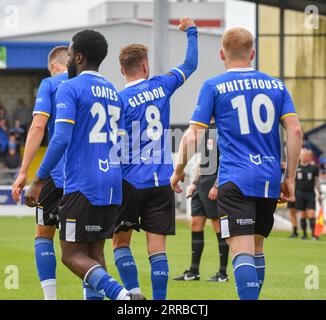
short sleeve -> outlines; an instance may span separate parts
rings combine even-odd
[[[118,97],[118,104],[120,108],[120,117],[118,123],[118,135],[122,136],[125,135],[125,119],[124,114],[123,103],[121,98],[119,94]]]
[[[297,115],[293,101],[286,87],[284,87],[283,99],[282,103],[281,116],[281,120],[282,120],[290,116],[297,116]]]
[[[39,88],[38,91],[33,112],[33,116],[40,114],[50,117],[52,112],[51,113],[52,109],[51,90],[51,84],[49,80],[48,79],[44,79],[41,83]]]
[[[314,171],[314,175],[315,177],[319,177],[319,168],[316,166]]]
[[[214,114],[215,99],[215,95],[213,89],[212,85],[211,87],[206,81],[200,91],[200,92],[197,105],[192,116],[190,123],[200,125],[206,128],[209,126],[211,119]]]
[[[169,90],[169,94],[172,95],[179,87],[183,85],[186,80],[186,76],[185,75],[182,71],[177,68],[173,69],[172,69],[167,73],[163,75],[157,77],[164,85]]]
[[[76,101],[77,99],[75,90],[73,89],[69,83],[64,83],[60,85],[56,95],[56,100],[57,104],[56,105],[56,123],[61,122],[65,122],[73,124],[75,124],[76,116]]]

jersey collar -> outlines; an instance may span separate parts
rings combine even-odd
[[[99,72],[93,71],[84,71],[80,73],[80,75],[87,74],[94,75],[95,76],[102,77],[103,79],[103,77]]]
[[[138,84],[144,81],[145,81],[147,80],[143,78],[141,79],[140,79],[130,82],[125,85],[125,88],[129,88],[130,87]]]
[[[248,68],[232,68],[227,70],[227,72],[244,72],[255,71],[255,69],[250,67],[246,67]]]

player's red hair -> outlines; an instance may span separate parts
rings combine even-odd
[[[225,53],[228,58],[232,60],[239,60],[248,59],[253,48],[254,37],[251,32],[244,28],[232,28],[225,32],[222,38],[222,45]]]

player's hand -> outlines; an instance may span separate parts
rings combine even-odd
[[[174,172],[171,178],[170,177],[170,182],[172,190],[176,192],[177,193],[182,193],[183,190],[181,188],[179,184],[180,180],[182,182],[184,182],[185,177],[185,173],[184,172],[180,173],[177,173],[175,170]]]
[[[19,174],[12,186],[12,197],[17,203],[20,201],[22,192],[26,184],[26,174],[20,173]]]
[[[186,198],[187,198],[187,199],[192,197],[194,192],[196,189],[196,185],[192,184],[190,187]]]
[[[213,186],[210,191],[208,195],[208,198],[213,201],[217,200],[218,194],[218,188],[215,186]]]
[[[42,189],[43,185],[43,181],[39,178],[36,176],[33,180],[32,184],[28,189],[25,194],[25,202],[27,206],[32,207],[36,207],[38,203],[38,199]]]
[[[323,198],[324,200],[323,195],[320,194],[318,197],[318,201],[320,205],[321,207],[323,203]]]
[[[295,197],[295,179],[293,179],[285,178],[285,179],[281,186],[281,192],[279,202],[283,203],[286,202],[295,202],[296,198]]]
[[[196,26],[196,25],[193,19],[188,17],[186,18],[184,18],[180,19],[179,28],[182,31],[186,31],[188,28]]]

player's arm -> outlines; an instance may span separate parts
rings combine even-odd
[[[299,160],[299,158],[302,146],[302,131],[291,96],[285,87],[284,88],[282,106],[280,117],[280,121],[286,132],[287,143],[286,144],[286,153],[287,159],[285,175],[284,182],[282,183],[280,200],[287,202],[295,202],[295,184],[296,172]]]
[[[68,84],[61,85],[57,94],[56,100],[60,108],[57,108],[57,113],[56,117],[55,130],[54,134],[47,149],[46,153],[38,171],[34,178],[31,186],[27,191],[25,195],[25,201],[28,206],[33,207],[37,205],[37,201],[43,185],[44,180],[49,176],[51,172],[60,160],[68,147],[72,137],[76,114],[76,109],[74,93]]]
[[[205,82],[200,92],[198,102],[190,122],[190,125],[186,132],[181,141],[177,158],[177,163],[173,174],[170,180],[171,184],[171,188],[178,193],[183,192],[178,183],[180,181],[184,181],[185,174],[184,173],[184,169],[191,158],[197,150],[197,141],[201,141],[205,132],[209,125],[211,119],[214,114],[214,104],[215,98],[213,88],[206,82]]]
[[[180,20],[179,29],[187,33],[187,38],[188,40],[186,52],[185,59],[183,63],[177,67],[170,70],[167,75],[161,76],[162,80],[169,89],[171,94],[178,88],[196,71],[198,64],[198,37],[197,28],[194,21],[190,18],[184,18]]]
[[[187,164],[192,157],[195,153],[197,149],[197,141],[201,140],[205,132],[205,130],[202,126],[194,124],[190,124],[190,125],[183,137],[181,141],[178,153],[177,159],[177,163],[172,177],[171,178],[171,186],[174,191],[178,193],[182,193],[182,190],[178,184],[179,180],[183,182],[185,177],[184,170]]]
[[[177,68],[183,77],[184,81],[190,77],[194,73],[197,68],[198,64],[198,35],[197,28],[193,19],[189,18],[184,18],[180,20],[179,29],[187,33],[188,40],[186,54],[184,62],[179,66]]]
[[[12,187],[12,196],[15,201],[18,202],[20,201],[20,196],[26,184],[26,180],[28,171],[31,164],[40,146],[43,139],[47,124],[49,118],[51,113],[51,87],[47,80],[43,80],[38,91],[36,102],[33,113],[34,117],[27,136],[22,163],[19,173]]]
[[[187,198],[191,198],[198,184],[200,175],[200,166],[201,162],[199,159],[195,165],[195,173],[194,178],[192,184],[189,189],[188,191]]]
[[[286,144],[286,151],[287,161],[285,177],[284,181],[282,185],[282,189],[281,200],[284,201],[295,202],[295,182],[296,172],[299,160],[301,150],[302,146],[302,131],[301,126],[297,117],[295,116],[289,116],[282,120],[282,124],[286,132],[287,143]]]

